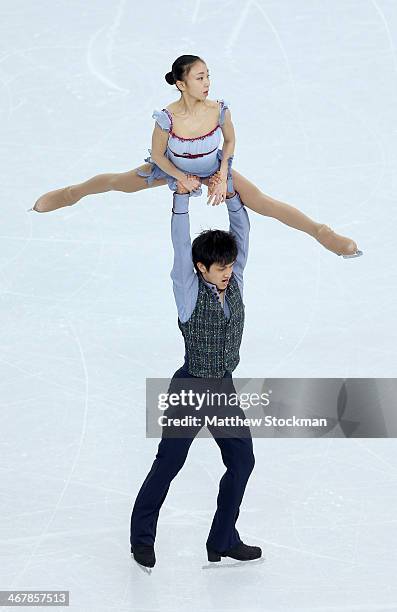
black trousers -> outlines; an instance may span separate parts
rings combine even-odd
[[[207,540],[208,546],[219,552],[224,552],[238,544],[241,540],[235,525],[247,483],[255,463],[251,434],[248,426],[230,427],[207,426],[219,447],[226,470],[220,481],[216,510]],[[203,425],[185,429],[186,434],[179,431],[170,432],[164,428],[156,456],[151,468],[140,489],[134,504],[131,519],[130,542],[132,547],[142,544],[153,545],[155,541],[159,512],[168,492],[171,482],[182,467],[186,459],[191,444]],[[195,379],[196,384],[200,379],[189,374],[185,363],[172,377],[168,392],[170,393],[195,386],[179,379]],[[226,372],[223,379],[218,379],[218,389],[235,392],[231,372]],[[246,416],[239,406],[233,409],[233,415]],[[176,414],[175,409],[171,413]]]

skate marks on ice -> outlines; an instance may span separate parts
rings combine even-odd
[[[90,38],[86,54],[87,65],[91,74],[104,84],[106,87],[126,95],[131,94],[130,89],[121,86],[110,78],[109,74],[113,76],[115,72],[115,67],[113,61],[113,57],[117,57],[117,49],[114,54],[114,44],[123,16],[126,0],[120,0],[113,21],[110,25],[105,25],[95,32]],[[105,74],[104,65],[108,70],[108,74]],[[104,50],[106,57],[106,61],[103,60]]]

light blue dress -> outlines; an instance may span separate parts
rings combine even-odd
[[[229,105],[224,99],[216,101],[220,103],[220,111],[217,126],[205,135],[195,138],[183,138],[173,133],[173,125],[172,116],[168,109],[154,110],[152,116],[161,128],[169,132],[169,136],[165,156],[179,169],[187,174],[197,175],[201,178],[209,177],[219,170],[223,154],[222,150],[218,148],[220,143],[225,112]],[[152,164],[151,172],[138,171],[138,175],[146,177],[146,181],[150,186],[155,179],[166,178],[169,187],[174,193],[177,189],[177,179],[163,171],[149,156],[145,161]],[[233,193],[233,184],[231,170],[233,155],[228,160],[227,187],[228,192]],[[200,196],[202,192],[201,187],[190,192],[190,196]],[[151,149],[148,150],[151,155]]]

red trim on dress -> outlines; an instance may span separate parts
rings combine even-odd
[[[179,140],[184,141],[192,141],[200,139],[203,139],[209,136],[213,133],[220,127],[219,122],[218,125],[212,130],[208,133],[202,136],[193,138],[184,138],[177,135],[171,130],[170,129],[170,133],[171,135]]]
[[[211,151],[203,153],[197,154],[192,154],[188,153],[182,154],[178,154],[171,150],[169,146],[168,148],[174,156],[178,157],[187,158],[196,158],[205,156],[210,154],[217,150],[218,147],[216,147]]]
[[[166,112],[170,120],[171,124],[170,130],[169,133],[174,137],[182,141],[192,141],[200,139],[203,139],[209,136],[217,130],[220,127],[219,120],[217,126],[212,130],[206,134],[202,136],[193,138],[184,138],[177,135],[173,132],[173,125],[172,116],[168,109],[164,108],[165,109],[161,109]],[[220,112],[222,111],[222,108],[224,104],[222,99],[221,103],[221,107]]]

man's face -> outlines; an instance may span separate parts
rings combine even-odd
[[[216,263],[212,263],[208,271],[200,261],[197,265],[204,279],[209,282],[215,284],[219,291],[224,291],[227,287],[229,283],[231,275],[232,275],[234,262],[224,265]]]

